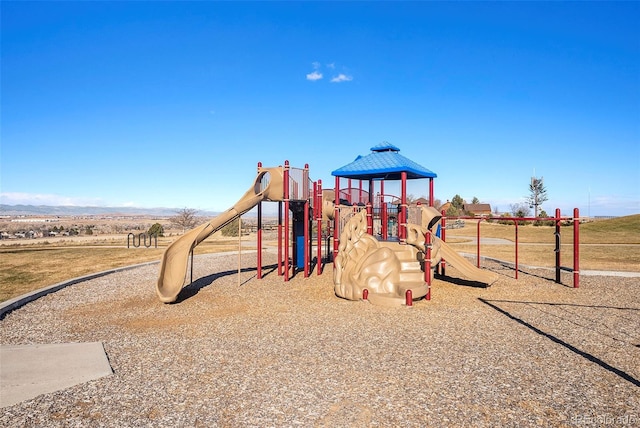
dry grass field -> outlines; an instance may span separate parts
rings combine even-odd
[[[579,228],[580,234],[580,270],[640,271],[640,215],[622,217],[581,224]],[[518,229],[518,263],[524,265],[551,267],[555,266],[555,226],[520,225]],[[479,255],[511,262],[515,262],[515,226],[482,221],[480,225],[480,237],[485,238],[497,238],[511,241],[511,244],[500,245],[490,244],[481,244]],[[476,221],[467,219],[465,228],[447,230],[446,239],[457,251],[477,255],[477,245],[475,239],[478,227]],[[573,226],[561,226],[561,266],[573,267]]]
[[[114,268],[154,261],[160,261],[164,250],[175,237],[158,239],[158,247],[145,248],[144,246],[127,248],[127,234],[96,238],[78,237],[55,240],[26,240],[0,246],[0,258],[2,262],[0,270],[0,301],[4,301],[43,287],[81,276]],[[238,238],[225,238],[217,234],[197,246],[195,254],[199,254],[239,250]],[[245,237],[242,242],[242,250],[255,250],[256,245],[255,237]]]
[[[159,238],[157,248],[127,248],[127,233],[105,235],[13,241],[0,245],[0,301],[4,301],[31,291],[72,278],[113,268],[160,260],[164,250],[175,237]],[[640,215],[580,224],[580,270],[605,270],[640,271]],[[553,226],[518,226],[519,254],[519,265],[553,267],[555,262],[554,247],[555,239]],[[476,254],[477,247],[474,241],[477,229],[477,222],[467,219],[465,228],[447,230],[447,241],[459,252]],[[196,254],[238,250],[239,243],[237,238],[226,238],[216,234],[196,248]],[[481,238],[499,238],[514,242],[515,226],[489,223],[483,221],[480,226]],[[481,244],[480,255],[513,262],[515,258],[514,243],[504,244]],[[567,226],[561,229],[561,260],[563,266],[571,267],[573,258],[573,227]],[[243,237],[242,250],[256,250],[255,234]],[[267,240],[275,237],[265,236],[265,245],[272,245]]]

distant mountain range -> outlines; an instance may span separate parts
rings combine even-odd
[[[182,210],[173,208],[150,208],[128,207],[109,207],[87,206],[58,206],[36,205],[12,205],[0,204],[0,215],[19,216],[51,216],[116,215],[124,215],[128,216],[137,215],[169,217]],[[206,211],[197,211],[197,216],[208,216],[213,217],[219,214],[218,212]]]

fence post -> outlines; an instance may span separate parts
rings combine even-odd
[[[519,271],[518,264],[518,220],[514,220],[515,228],[515,279],[518,279],[518,269]]]
[[[556,208],[555,213],[555,267],[556,276],[555,281],[557,283],[561,283],[561,231],[560,222],[561,212],[559,208]]]
[[[579,209],[574,207],[573,218],[573,247],[574,245],[573,252],[574,259],[573,274],[573,283],[574,288],[579,288]]]

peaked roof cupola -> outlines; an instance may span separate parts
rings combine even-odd
[[[370,149],[372,153],[365,156],[359,156],[352,162],[332,172],[332,176],[366,180],[376,179],[393,180],[400,180],[402,171],[407,174],[407,179],[411,179],[434,178],[438,176],[435,173],[413,161],[399,154],[400,149],[394,145],[385,141],[376,145]]]

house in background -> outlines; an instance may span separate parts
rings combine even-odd
[[[412,206],[413,204],[417,205],[419,203],[423,206],[429,206],[429,200],[423,197],[421,197],[412,202]]]
[[[473,216],[478,217],[489,217],[492,213],[490,204],[481,203],[479,204],[463,204],[463,210]]]
[[[442,211],[447,212],[452,205],[450,201],[448,199],[440,208],[439,210],[442,212]]]

